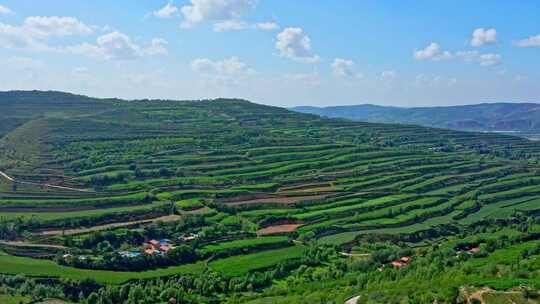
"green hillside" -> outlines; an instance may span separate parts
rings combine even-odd
[[[489,287],[486,297],[533,297],[540,286],[540,163],[540,145],[531,140],[499,134],[457,131],[409,125],[360,122],[326,118],[234,99],[201,100],[197,101],[98,99],[58,92],[0,92],[0,117],[7,123],[0,128],[0,194],[0,277],[7,291],[24,296],[26,286],[41,286],[45,277],[51,287],[47,296],[91,303],[166,303],[171,297],[189,303],[343,303],[350,297],[359,296],[362,303],[466,303],[476,289]],[[144,241],[167,239],[174,249],[147,253]],[[396,267],[389,263],[404,257],[411,258]]]

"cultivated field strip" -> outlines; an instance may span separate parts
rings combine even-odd
[[[140,232],[147,226],[174,225],[180,234],[187,221],[196,228],[197,235],[212,235],[197,245],[197,254],[211,261],[207,264],[230,275],[250,270],[242,263],[264,257],[252,269],[261,269],[285,260],[302,256],[301,246],[292,244],[291,239],[316,238],[323,242],[340,239],[349,242],[365,234],[404,235],[422,235],[431,233],[442,226],[470,227],[481,222],[540,212],[540,172],[537,160],[540,155],[540,146],[521,138],[485,133],[470,133],[402,125],[388,125],[325,119],[237,100],[172,102],[144,101],[121,102],[101,101],[91,107],[37,119],[21,115],[24,124],[15,124],[0,140],[0,169],[22,180],[33,181],[34,185],[18,184],[4,178],[0,184],[0,218],[3,223],[17,224],[39,242],[74,244],[97,231],[105,230],[109,233],[127,234],[126,227]],[[90,192],[76,193],[43,185],[77,186]],[[21,108],[13,107],[18,114],[33,110],[32,104]],[[61,270],[47,263],[40,263],[41,267],[50,267],[56,273]],[[146,273],[142,272],[132,278],[146,277]],[[130,276],[122,272],[122,282]]]

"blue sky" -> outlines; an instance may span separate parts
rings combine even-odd
[[[311,105],[334,105],[367,103],[406,106],[423,106],[465,104],[484,102],[540,102],[540,29],[538,1],[455,1],[243,0],[92,0],[0,0],[0,90],[21,89],[46,89],[61,90],[101,97],[194,99],[222,97],[240,97],[260,103],[282,106]]]

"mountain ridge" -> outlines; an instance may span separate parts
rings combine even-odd
[[[500,102],[498,103],[484,103],[468,105],[425,107],[415,107],[409,108],[390,106],[382,106],[367,104],[348,106],[316,107],[294,107],[289,109],[294,111],[334,118],[342,118],[360,121],[384,123],[416,124],[431,127],[445,128],[472,131],[495,131],[518,132],[529,132],[540,131],[540,103],[516,103]]]

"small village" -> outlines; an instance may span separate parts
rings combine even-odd
[[[128,258],[132,258],[137,257],[143,254],[148,255],[164,255],[168,253],[176,247],[170,239],[163,239],[159,240],[151,239],[146,241],[141,245],[140,250],[124,251],[117,252],[123,257]],[[178,237],[176,244],[184,244],[189,243],[199,238],[199,235],[194,233],[190,233],[188,234],[184,234]]]
[[[188,244],[199,238],[199,235],[194,233],[180,235],[174,242],[170,239],[166,239],[166,238],[158,240],[154,239],[149,239],[143,242],[139,247],[128,250],[124,250],[115,252],[123,258],[131,259],[146,255],[147,256],[164,256],[181,244]],[[100,256],[85,255],[63,254],[62,257],[65,260],[71,260],[75,258],[82,261],[100,259]]]

